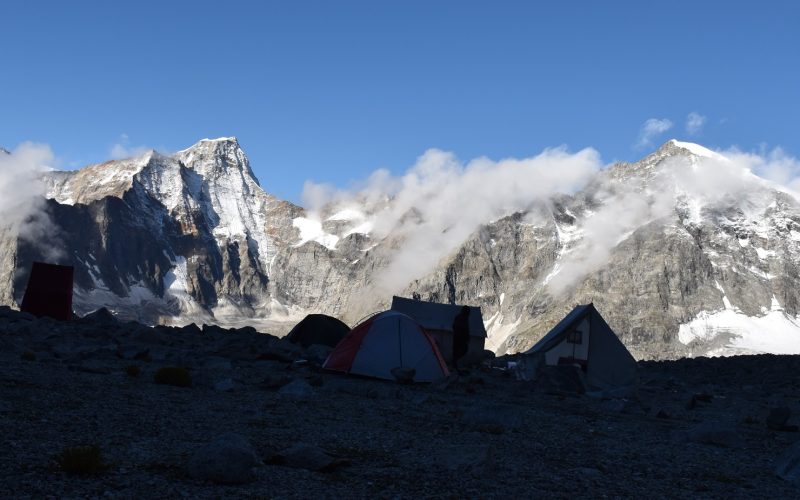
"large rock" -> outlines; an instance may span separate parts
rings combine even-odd
[[[188,464],[188,472],[192,478],[223,484],[240,484],[254,480],[254,468],[262,462],[254,449],[244,437],[233,433],[226,433],[215,440],[199,448],[191,458]]]
[[[783,479],[795,483],[800,484],[800,441],[797,441],[782,454],[778,459],[776,463],[776,474]]]
[[[328,472],[343,464],[342,461],[330,455],[319,447],[303,443],[297,443],[290,448],[281,452],[280,457],[285,465],[292,467],[305,469],[313,471]]]
[[[684,433],[679,434],[685,441],[732,448],[742,446],[743,440],[740,434],[733,425],[722,422],[706,421],[696,426]]]
[[[314,395],[314,389],[310,384],[303,379],[296,379],[283,386],[277,391],[279,395],[291,398],[304,399],[309,398]]]

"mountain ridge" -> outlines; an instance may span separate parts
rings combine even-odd
[[[76,268],[76,308],[81,314],[105,305],[124,317],[152,323],[212,322],[235,325],[251,323],[273,328],[296,321],[308,312],[327,312],[351,322],[387,306],[393,293],[436,301],[481,305],[489,333],[488,346],[499,353],[525,350],[574,305],[592,300],[638,358],[670,358],[688,355],[758,352],[758,340],[742,333],[743,318],[766,318],[791,351],[800,348],[790,331],[798,315],[800,213],[796,198],[744,173],[726,157],[695,144],[671,140],[636,163],[617,163],[595,173],[579,191],[530,201],[528,208],[481,224],[421,275],[400,277],[407,284],[388,290],[381,279],[396,268],[397,257],[426,221],[413,206],[389,229],[376,230],[377,216],[397,201],[390,196],[339,201],[312,212],[272,196],[261,186],[236,138],[205,139],[170,156],[151,151],[137,157],[91,165],[75,172],[46,172],[48,209],[64,240],[61,244]],[[35,245],[4,235],[0,245],[22,271],[0,280],[0,298],[7,302],[20,298],[27,266],[42,253]]]

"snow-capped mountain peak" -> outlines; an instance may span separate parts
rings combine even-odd
[[[672,139],[667,142],[668,145],[688,151],[692,155],[698,157],[712,159],[714,160],[728,162],[729,160],[723,155],[698,144],[695,143],[679,141],[675,139]]]

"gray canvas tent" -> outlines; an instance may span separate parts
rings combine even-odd
[[[637,368],[636,361],[614,332],[591,303],[576,307],[532,348],[523,354],[530,355],[543,355],[546,365],[573,364],[580,365],[585,374],[588,385],[601,389],[635,385],[637,381]]]
[[[391,310],[400,312],[409,316],[422,326],[425,331],[434,338],[441,353],[448,363],[452,361],[453,343],[453,321],[462,309],[463,305],[441,304],[394,296],[392,303]],[[479,354],[483,353],[487,333],[484,325],[480,307],[470,306],[469,327],[470,339],[468,347],[468,354],[474,353]]]

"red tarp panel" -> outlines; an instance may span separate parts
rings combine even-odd
[[[73,267],[34,262],[30,274],[26,290],[21,305],[21,310],[39,316],[47,316],[58,320],[69,321],[72,317],[73,277]]]

